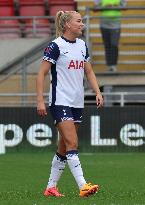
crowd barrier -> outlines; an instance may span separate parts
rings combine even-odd
[[[83,117],[83,122],[79,130],[79,152],[124,152],[145,151],[145,117],[144,119],[145,113],[144,107],[109,107],[98,109],[94,106],[86,106],[84,110]],[[48,115],[44,118],[39,117],[37,114],[36,108],[28,107],[16,108],[5,107],[0,109],[0,154],[4,154],[8,152],[18,152],[25,151],[29,152],[34,151],[55,151],[57,146],[58,137],[58,133],[54,125],[50,114],[48,109]]]

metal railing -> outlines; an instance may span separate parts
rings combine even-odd
[[[9,34],[13,34],[15,38],[16,37],[29,37],[33,38],[38,37],[45,37],[45,38],[54,34],[55,30],[54,21],[55,21],[55,17],[53,16],[7,16],[3,17],[0,17],[0,34],[1,38],[3,33],[3,38]]]
[[[117,92],[107,93],[103,92],[104,102],[104,106],[108,107],[113,106],[120,106],[122,107],[128,105],[145,105],[145,92]],[[0,107],[23,107],[36,106],[36,93],[0,93]],[[93,92],[85,92],[84,98],[85,96],[85,105],[94,105],[96,104],[95,95]],[[44,96],[46,104],[48,104],[48,99],[49,95],[48,93],[44,93]]]
[[[9,74],[5,76],[1,76],[0,82],[1,80],[1,82],[12,75],[18,72],[23,74],[22,75],[22,93],[10,93],[0,94],[0,106],[31,106],[29,105],[35,106],[36,104],[36,94],[34,93],[27,93],[27,67],[28,65],[41,57],[42,57],[42,51],[46,46],[46,42],[48,42],[47,38],[43,43],[42,47],[40,45],[33,49],[28,53],[27,54],[20,57],[13,62],[12,62],[4,68],[3,67],[3,72],[0,73],[3,74]],[[103,93],[105,102],[105,106],[110,106],[115,105],[124,106],[127,104],[145,104],[145,94],[143,91],[142,93],[136,92],[113,92],[111,93]],[[37,19],[49,19],[49,20],[52,24],[52,32],[54,35],[54,17],[40,17],[32,16],[34,17],[28,16],[30,17],[0,17],[0,19],[8,19],[19,20],[20,25],[25,24],[21,22],[25,19],[31,19],[32,21],[32,25],[31,30],[32,34],[38,34],[37,31]],[[86,23],[86,31],[85,35],[87,44],[90,44],[90,31],[91,25],[90,20],[95,18],[99,18],[101,17],[97,17],[89,16],[87,12],[87,14],[84,18],[84,19]],[[85,104],[91,104],[95,103],[94,97],[95,97],[93,93],[85,93]],[[142,16],[124,16],[121,18],[126,19],[144,19],[145,21],[145,15],[140,15]],[[97,61],[98,64],[105,63],[102,61]],[[145,33],[142,33],[143,37],[145,37]],[[142,42],[142,47],[145,46]],[[100,53],[100,55],[105,55],[102,53]],[[145,7],[141,7],[142,10]],[[135,26],[134,29],[138,29]],[[143,59],[143,64],[145,65],[144,61]],[[45,97],[48,97],[47,93]],[[144,25],[144,23],[140,26]],[[125,60],[124,63],[126,63]],[[90,45],[89,48],[91,47]],[[132,61],[133,63],[133,58]]]
[[[0,20],[4,20],[11,21],[11,20],[18,21],[18,24],[15,24],[11,26],[7,24],[8,23],[4,24],[0,21],[0,34],[2,34],[7,35],[8,33],[19,32],[21,33],[20,37],[28,36],[26,35],[31,33],[31,37],[40,37],[42,33],[43,34],[45,35],[44,41],[26,53],[16,58],[2,67],[0,67],[0,84],[2,83],[13,75],[18,73],[21,74],[21,91],[24,93],[28,92],[27,91],[27,80],[28,66],[37,60],[41,58],[42,58],[42,53],[46,47],[49,41],[51,41],[54,37],[55,32],[54,19],[56,19],[52,16],[26,16],[16,16],[12,17],[0,17]],[[38,20],[48,20],[48,25],[45,23],[44,25],[41,21],[39,22]],[[26,21],[29,20],[31,21]]]
[[[54,37],[52,36],[48,39],[46,39],[38,45],[30,50],[30,51],[26,53],[21,56],[18,57],[11,62],[7,64],[1,68],[0,69],[0,84],[2,83],[9,78],[14,75],[17,74],[21,75],[21,91],[24,93],[30,92],[28,90],[28,71],[28,67],[29,65],[37,60],[42,58],[42,53],[46,47],[49,41],[51,41]]]

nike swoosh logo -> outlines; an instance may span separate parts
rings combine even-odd
[[[67,54],[69,52],[63,52],[63,54]]]

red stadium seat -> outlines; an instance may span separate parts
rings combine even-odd
[[[14,14],[14,8],[10,6],[0,6],[0,16],[14,16],[15,12]]]
[[[46,19],[35,19],[35,25],[32,23],[34,23],[33,20],[29,19],[27,21],[26,19],[25,26],[25,30],[24,30],[26,38],[27,37],[48,37],[50,33],[50,28],[49,21]],[[34,25],[34,29],[33,27]]]
[[[1,40],[3,38],[18,38],[20,37],[20,33],[19,22],[16,20],[0,20],[0,36]]]
[[[33,6],[29,5],[31,6],[20,6],[20,16],[44,16],[45,14],[45,10],[44,6],[37,6],[31,5]]]
[[[44,16],[45,14],[45,9],[44,0],[19,0],[19,10],[20,16]]]
[[[67,11],[71,10],[75,10],[75,4],[74,0],[67,0],[63,1],[57,0],[48,0],[49,10],[49,12],[51,16],[55,16],[56,15],[56,11],[57,12],[60,10]]]
[[[44,0],[19,0],[19,4],[22,5],[44,5]]]
[[[14,4],[14,0],[0,0],[0,6],[10,6]]]
[[[72,4],[70,5],[69,3],[68,5],[66,4],[64,5],[51,5],[49,10],[50,16],[55,16],[56,14],[59,10],[66,11],[70,11],[74,10],[74,5]]]
[[[35,19],[35,25],[32,19],[27,19],[23,21],[23,36],[28,37],[44,37],[48,36],[49,30],[49,23],[47,19]],[[19,0],[19,15],[22,16],[45,16],[45,7],[44,0]]]
[[[0,16],[14,16],[15,15],[14,8],[14,4],[13,0],[0,0]]]
[[[48,3],[51,4],[60,4],[58,5],[63,4],[74,4],[74,0],[67,0],[63,1],[57,0],[48,0]]]
[[[20,31],[19,24],[18,20],[2,19],[4,20],[0,20],[0,38],[16,38],[20,37]],[[7,16],[15,16],[14,5],[14,1],[12,0],[0,0],[0,16],[4,17]]]

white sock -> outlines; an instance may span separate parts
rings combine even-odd
[[[52,161],[51,171],[48,183],[47,188],[56,187],[61,175],[62,175],[63,172],[67,161],[65,156],[63,156],[58,153],[56,153]]]
[[[69,151],[66,153],[67,161],[69,167],[79,187],[80,190],[84,185],[85,183],[86,185],[86,182],[84,178],[83,173],[80,162],[78,155],[78,151],[76,150],[73,150]]]

